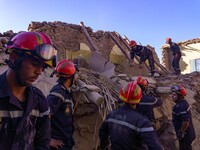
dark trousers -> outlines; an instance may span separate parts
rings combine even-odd
[[[179,140],[179,150],[192,150],[192,141],[187,138],[181,138],[183,139]]]
[[[178,74],[180,73],[179,60],[180,62],[181,54],[179,53],[177,53],[173,55],[172,66],[175,72]]]
[[[149,63],[151,71],[151,73],[155,73],[154,59],[153,56],[152,52],[150,52],[148,58]]]
[[[149,49],[149,51],[146,51],[146,53],[142,53],[142,55],[140,55],[140,59],[139,64],[141,64],[141,63],[146,61],[148,59],[149,64],[150,68],[151,74],[154,74],[155,73],[154,58],[152,53]]]
[[[51,146],[50,150],[71,150],[73,146],[71,145],[72,146],[65,145],[61,148],[57,148],[59,149],[53,148]]]

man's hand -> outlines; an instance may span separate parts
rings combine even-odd
[[[57,149],[63,147],[64,145],[63,141],[55,139],[51,139],[50,144],[50,146]]]

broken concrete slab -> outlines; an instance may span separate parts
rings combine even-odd
[[[115,67],[114,64],[107,60],[99,53],[94,51],[92,54],[92,55],[89,59],[88,65],[89,63],[89,69],[91,69],[92,70],[100,73],[108,78],[109,78],[115,74],[115,70],[114,72]]]

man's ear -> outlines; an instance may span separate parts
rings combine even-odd
[[[14,52],[11,52],[9,58],[12,63],[19,57],[16,53],[17,52],[12,51]]]

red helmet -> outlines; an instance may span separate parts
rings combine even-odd
[[[119,93],[119,97],[123,102],[131,104],[137,104],[139,103],[141,98],[142,98],[142,93],[141,89],[138,85],[133,82],[129,82],[126,86],[122,86],[122,87]]]
[[[55,67],[56,63],[57,50],[56,49],[53,45],[51,39],[46,35],[42,33],[36,32],[21,32],[15,36],[6,44],[7,52],[8,53],[9,53],[13,50],[17,51],[15,52],[23,51],[30,55],[31,55],[35,56],[43,61],[44,61],[44,63],[51,67]]]
[[[135,83],[142,87],[147,88],[148,86],[148,81],[141,76],[138,76],[135,81]]]
[[[174,92],[175,92],[183,96],[184,98],[187,94],[186,89],[185,90],[184,86],[180,85],[175,85],[171,87],[171,91]]]
[[[132,40],[131,42],[130,40],[129,46],[132,47],[132,46],[137,44],[136,41]]]
[[[173,40],[170,38],[166,38],[166,42],[169,43]]]
[[[68,78],[73,75],[75,74],[76,70],[76,68],[74,64],[71,60],[61,60],[57,65],[56,64],[55,73],[57,77],[63,77]]]

